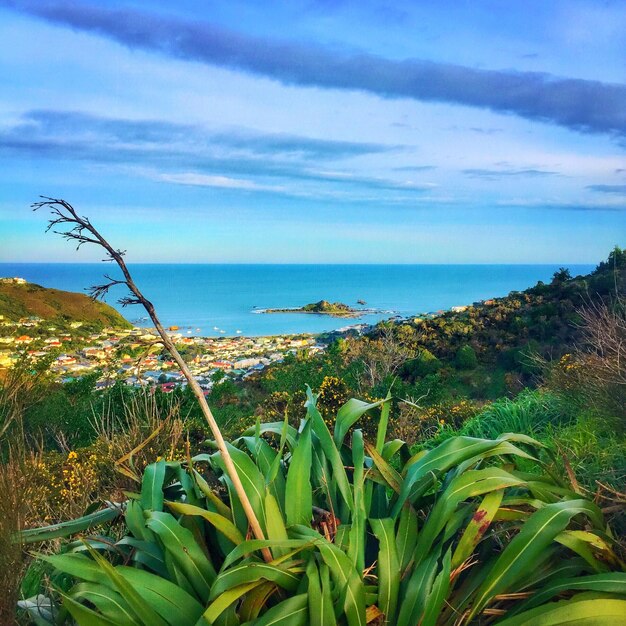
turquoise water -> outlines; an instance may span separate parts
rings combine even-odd
[[[243,334],[251,336],[306,332],[324,332],[360,322],[371,323],[391,316],[387,314],[368,315],[350,320],[307,314],[254,314],[254,308],[296,307],[323,299],[356,305],[357,300],[365,300],[368,308],[393,311],[402,316],[445,309],[483,299],[505,295],[512,290],[523,290],[541,280],[548,282],[558,266],[554,265],[181,265],[137,264],[130,268],[139,287],[152,302],[165,325],[178,325],[182,330],[207,336]],[[114,266],[103,264],[0,264],[0,276],[18,276],[47,287],[79,292],[92,285],[104,282],[102,276],[106,271],[117,277]],[[124,293],[119,290],[110,294],[106,301],[116,307],[129,320],[136,321],[146,314],[137,306],[122,308],[114,300]],[[593,267],[589,265],[569,265],[572,275],[588,273]]]

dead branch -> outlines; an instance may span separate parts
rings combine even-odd
[[[151,302],[146,299],[135,283],[124,260],[125,251],[114,249],[92,224],[88,218],[78,214],[72,205],[65,200],[42,196],[42,200],[31,205],[34,211],[46,208],[51,211],[52,217],[49,221],[47,231],[51,230],[69,241],[77,242],[77,249],[87,243],[99,246],[107,252],[107,261],[112,261],[116,263],[124,276],[124,280],[113,279],[107,275],[108,283],[90,288],[92,297],[103,297],[113,285],[125,285],[130,293],[119,300],[122,305],[141,304],[147,312],[162,340],[165,347],[179,366],[198,402],[215,439],[218,448],[221,454],[228,475],[242,504],[252,531],[256,539],[265,539],[262,529],[241,481],[218,425],[209,407],[202,390],[182,357],[162,325]],[[262,551],[265,561],[272,561],[270,550],[265,547]],[[63,230],[54,230],[60,226]]]

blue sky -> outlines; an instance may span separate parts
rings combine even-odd
[[[626,244],[626,13],[623,2],[574,0],[370,2],[364,1],[208,2],[0,0],[0,261],[92,261],[102,256],[85,248],[78,252],[45,230],[45,216],[27,210],[40,193],[69,200],[136,262],[469,263],[597,263],[614,244]]]

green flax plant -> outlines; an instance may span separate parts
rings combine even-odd
[[[317,396],[307,389],[306,417],[296,429],[287,422],[261,423],[226,445],[266,538],[255,539],[219,449],[178,462],[159,461],[147,467],[127,501],[56,526],[24,531],[20,540],[30,544],[60,537],[69,538],[62,553],[41,557],[53,571],[51,579],[70,578],[71,584],[20,603],[37,624],[124,625],[130,626],[277,625],[364,626],[369,623],[420,626],[469,624],[534,625],[622,623],[626,610],[626,575],[614,549],[614,540],[599,508],[544,471],[529,475],[518,468],[518,462],[541,464],[542,445],[525,435],[504,434],[494,440],[457,436],[412,457],[402,440],[386,441],[391,398],[370,404],[353,398],[339,409],[332,433],[316,407]],[[365,441],[357,421],[368,412],[379,420],[376,441]],[[271,561],[263,559],[262,549],[271,551]]]

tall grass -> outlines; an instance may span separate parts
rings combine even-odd
[[[526,390],[514,399],[503,398],[491,404],[475,417],[467,421],[459,431],[459,434],[478,437],[494,438],[508,432],[523,433],[533,437],[541,436],[550,428],[557,427],[570,423],[573,419],[572,413],[566,402],[559,396],[551,392]]]
[[[15,623],[15,608],[19,595],[21,580],[27,566],[28,560],[22,548],[21,542],[16,540],[22,530],[34,523],[41,523],[39,512],[41,494],[37,493],[36,478],[41,459],[40,454],[33,452],[27,452],[18,444],[6,450],[6,457],[0,467],[0,624],[7,625]]]

